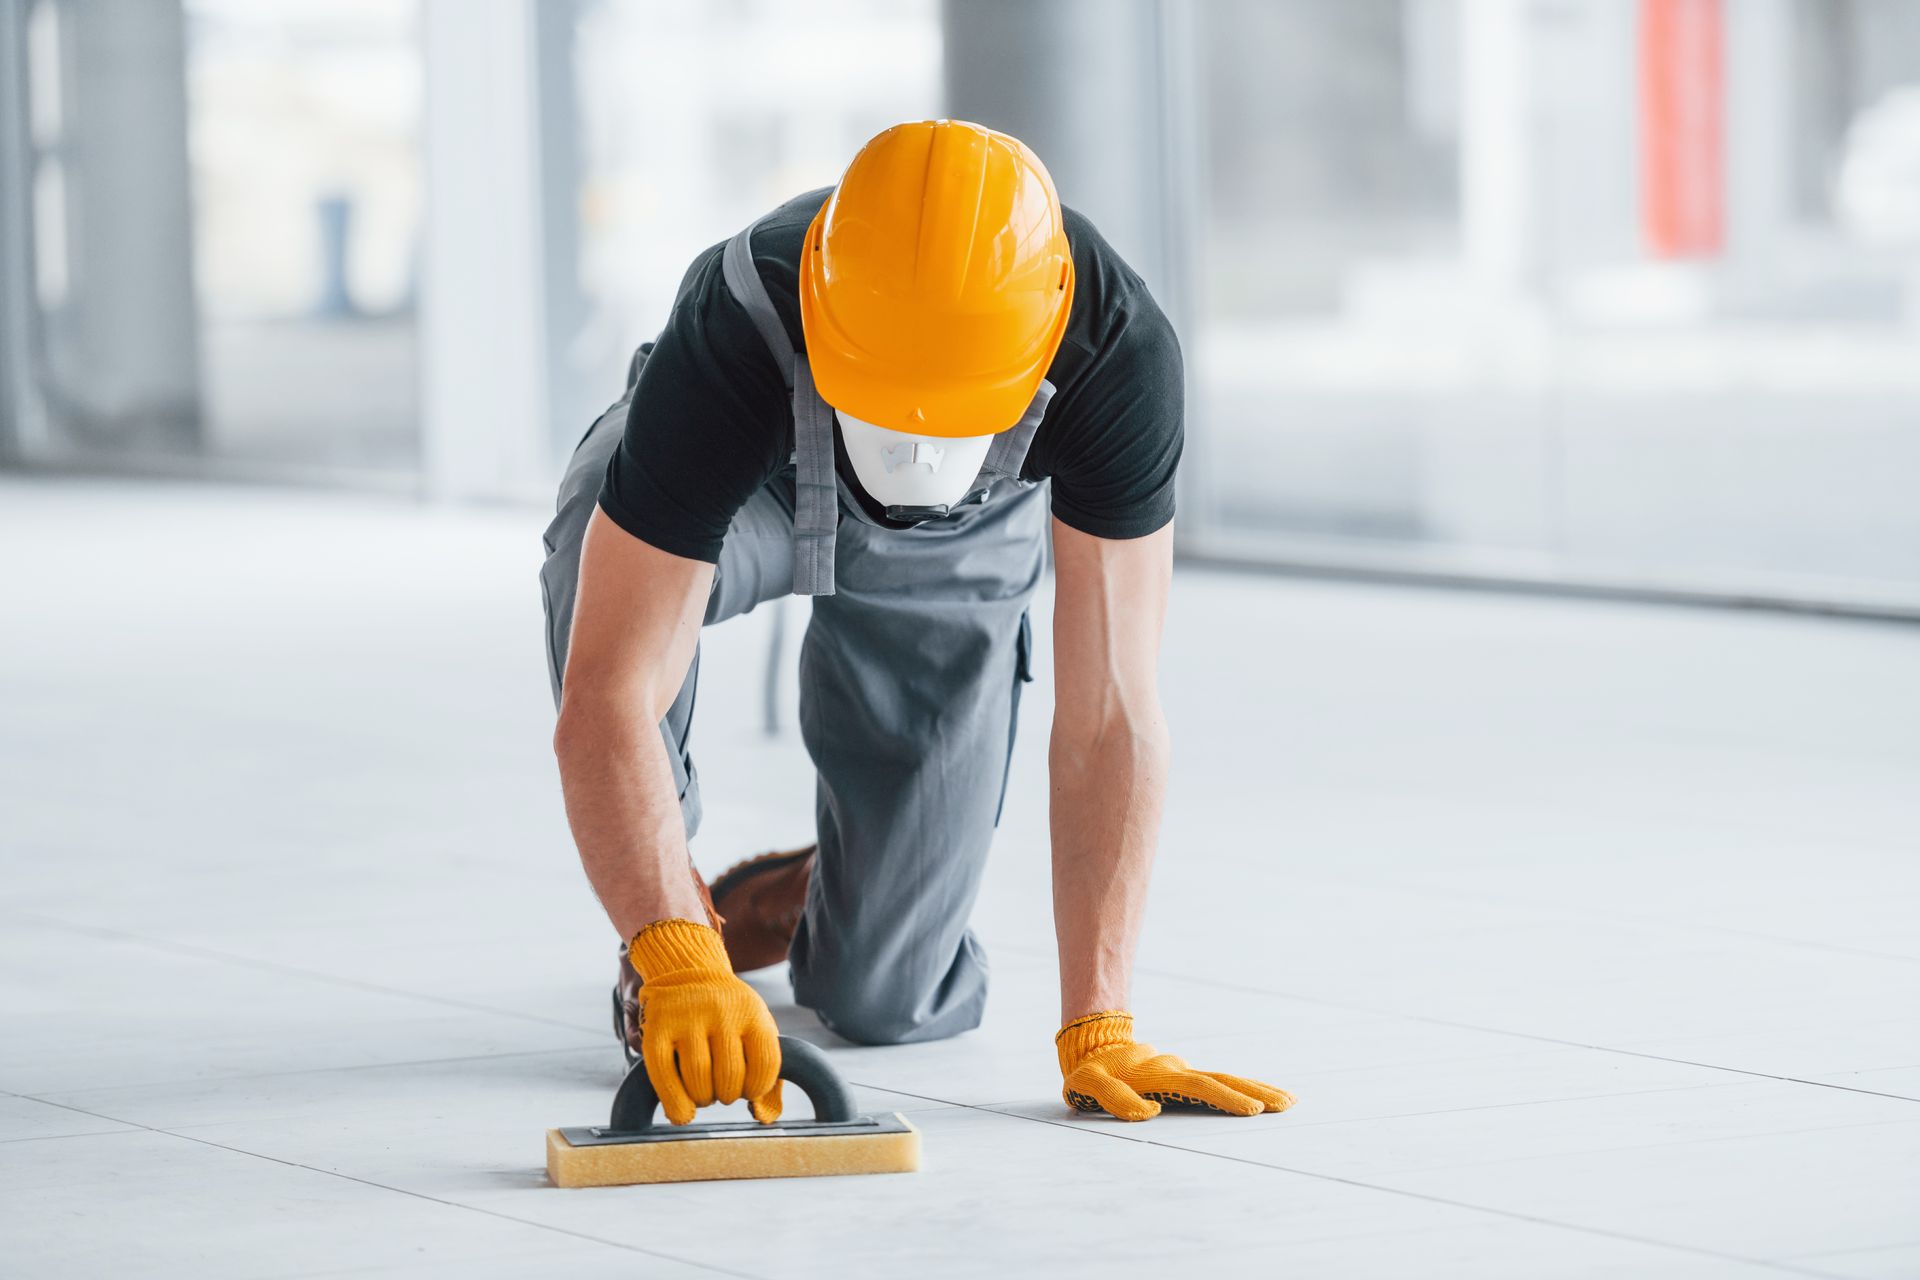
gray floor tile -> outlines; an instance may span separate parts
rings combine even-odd
[[[1289,1244],[1283,1251],[1235,1248],[1207,1256],[1207,1275],[1273,1277],[1277,1263],[1289,1273],[1338,1280],[1372,1280],[1385,1276],[1418,1276],[1426,1280],[1537,1280],[1549,1276],[1559,1280],[1756,1280],[1788,1274],[1774,1267],[1693,1250],[1532,1223],[1510,1221]]]
[[[1739,1138],[1920,1122],[1920,1112],[1905,1102],[1799,1084],[1757,1081],[1483,1106],[1457,1110],[1316,1123],[1306,1103],[1284,1115],[1252,1118],[1240,1127],[1204,1123],[1209,1116],[1181,1115],[1150,1133],[1151,1140],[1336,1176],[1370,1180],[1420,1170],[1506,1164],[1535,1158],[1666,1147]]]
[[[1620,1150],[1546,1156],[1378,1175],[1372,1181],[1524,1215],[1752,1257],[1778,1258],[1902,1243],[1911,1239],[1920,1200],[1919,1118],[1803,1131],[1703,1139]]]
[[[411,1274],[418,1264],[493,1266],[496,1274],[512,1274],[515,1261],[529,1269],[566,1265],[568,1259],[616,1259],[631,1274],[693,1275],[712,1274],[628,1247],[596,1243],[525,1223],[176,1137],[136,1131],[0,1146],[0,1187],[8,1274],[21,1276],[288,1277],[371,1270]]]
[[[239,1075],[585,1046],[596,1039],[588,1032],[533,1018],[466,1009],[423,996],[398,995],[267,968],[231,963],[123,940],[18,922],[0,932],[0,968],[27,978],[0,988],[0,1012],[10,1031],[0,1042],[0,1084],[22,1095],[141,1081],[200,1080]]]

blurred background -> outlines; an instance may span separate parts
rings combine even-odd
[[[946,114],[1016,132],[1148,280],[1180,326],[1193,385],[1180,545],[1189,557],[1342,572],[1598,589],[1920,615],[1920,0],[946,0],[275,0],[0,0],[1,457],[7,466],[370,488],[447,501],[549,502],[564,454],[620,388],[628,353],[657,330],[689,256],[800,189],[832,183],[858,143],[891,121]]]

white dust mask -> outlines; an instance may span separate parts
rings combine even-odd
[[[847,454],[861,487],[891,515],[904,514],[923,519],[944,514],[972,492],[995,436],[991,434],[965,437],[928,436],[901,432],[869,424],[835,410]]]

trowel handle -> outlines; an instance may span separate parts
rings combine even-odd
[[[779,1077],[797,1086],[809,1099],[817,1121],[836,1122],[855,1120],[857,1114],[851,1092],[821,1050],[809,1042],[782,1035],[779,1040],[782,1062]],[[623,1132],[645,1131],[653,1128],[658,1099],[643,1060],[632,1064],[614,1099],[608,1130]]]

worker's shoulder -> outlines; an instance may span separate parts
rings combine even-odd
[[[1078,259],[1084,252],[1125,262],[1088,216],[1071,206],[1063,204],[1061,208],[1063,227]]]
[[[1082,347],[1089,357],[1119,350],[1137,354],[1178,343],[1168,320],[1143,279],[1087,216],[1069,206],[1062,206],[1063,225],[1073,252],[1075,267],[1075,296],[1066,336],[1066,345]]]
[[[1136,289],[1145,290],[1140,278],[1118,249],[1109,241],[1088,216],[1069,206],[1062,205],[1062,221],[1075,261],[1076,275],[1083,276],[1091,271],[1103,276],[1111,276]]]
[[[751,224],[750,248],[753,264],[795,349],[805,351],[798,299],[799,265],[807,229],[834,189],[827,187],[807,191],[786,201]]]
[[[755,221],[751,241],[755,263],[765,276],[770,269],[797,276],[798,264],[807,229],[816,215],[833,193],[833,187],[822,187],[805,192],[790,199]]]

